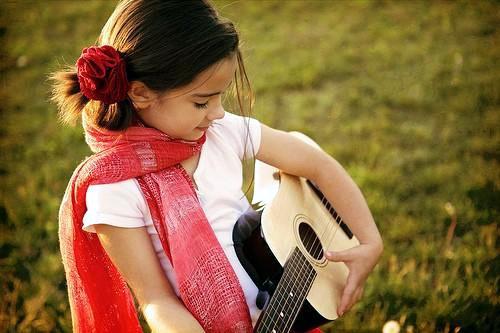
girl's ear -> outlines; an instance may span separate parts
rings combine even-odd
[[[128,95],[136,109],[140,111],[141,110],[148,109],[150,105],[154,102],[157,97],[157,93],[148,88],[143,82],[137,81],[131,81],[129,88]]]

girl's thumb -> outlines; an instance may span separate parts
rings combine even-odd
[[[325,255],[328,260],[336,262],[341,262],[350,261],[352,258],[352,249],[346,249],[348,250],[340,251],[326,251]]]

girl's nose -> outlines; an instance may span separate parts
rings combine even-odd
[[[225,111],[222,105],[222,103],[219,103],[218,105],[211,110],[210,111],[207,115],[207,118],[211,121],[223,118],[224,116]]]

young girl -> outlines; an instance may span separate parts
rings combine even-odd
[[[131,290],[153,332],[250,332],[260,313],[255,303],[258,290],[237,259],[232,242],[232,229],[237,218],[250,207],[242,191],[242,158],[253,157],[288,173],[308,178],[317,184],[357,236],[361,245],[345,251],[325,254],[328,260],[345,262],[350,271],[338,311],[341,316],[361,297],[365,280],[383,252],[381,238],[361,192],[344,170],[333,158],[287,133],[267,127],[254,119],[225,112],[221,102],[224,92],[231,86],[235,88],[239,111],[243,114],[249,85],[239,47],[239,37],[233,25],[219,17],[208,1],[125,0],[120,2],[104,27],[96,45],[85,49],[72,69],[52,75],[55,81],[53,100],[58,103],[62,119],[69,122],[82,116],[86,141],[94,153],[77,167],[69,183],[60,210],[60,246],[67,279],[74,330],[80,332],[141,332]]]

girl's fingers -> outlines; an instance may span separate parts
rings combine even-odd
[[[344,262],[349,269],[349,274],[341,298],[340,303],[337,309],[337,313],[340,317],[347,312],[361,297],[363,293],[363,285],[367,276],[373,267],[372,259],[370,258],[371,248],[365,244],[341,251],[326,251],[325,256],[329,261],[336,262]]]
[[[326,258],[331,261],[338,262],[347,262],[352,260],[356,257],[357,247],[356,247],[341,251],[327,251],[325,254]]]
[[[353,292],[349,291],[345,292],[344,293],[342,297],[341,304],[337,310],[337,315],[341,316],[347,312],[361,299],[363,291],[363,290],[362,286]]]
[[[363,288],[361,287],[357,289],[354,296],[351,300],[351,303],[348,305],[347,310],[348,311],[360,300],[362,296]]]
[[[349,275],[347,280],[346,285],[342,294],[340,305],[337,310],[337,315],[341,316],[348,310],[348,306],[352,303],[352,301],[355,296],[357,285],[351,275]]]
[[[362,298],[364,290],[363,286],[361,286],[358,290],[358,294],[356,298],[355,303],[356,303]]]
[[[352,306],[358,302],[361,298],[363,294],[364,289],[363,285],[358,283],[357,279],[351,275],[349,275],[342,295],[340,304],[337,310],[337,315],[341,316],[351,309]]]

